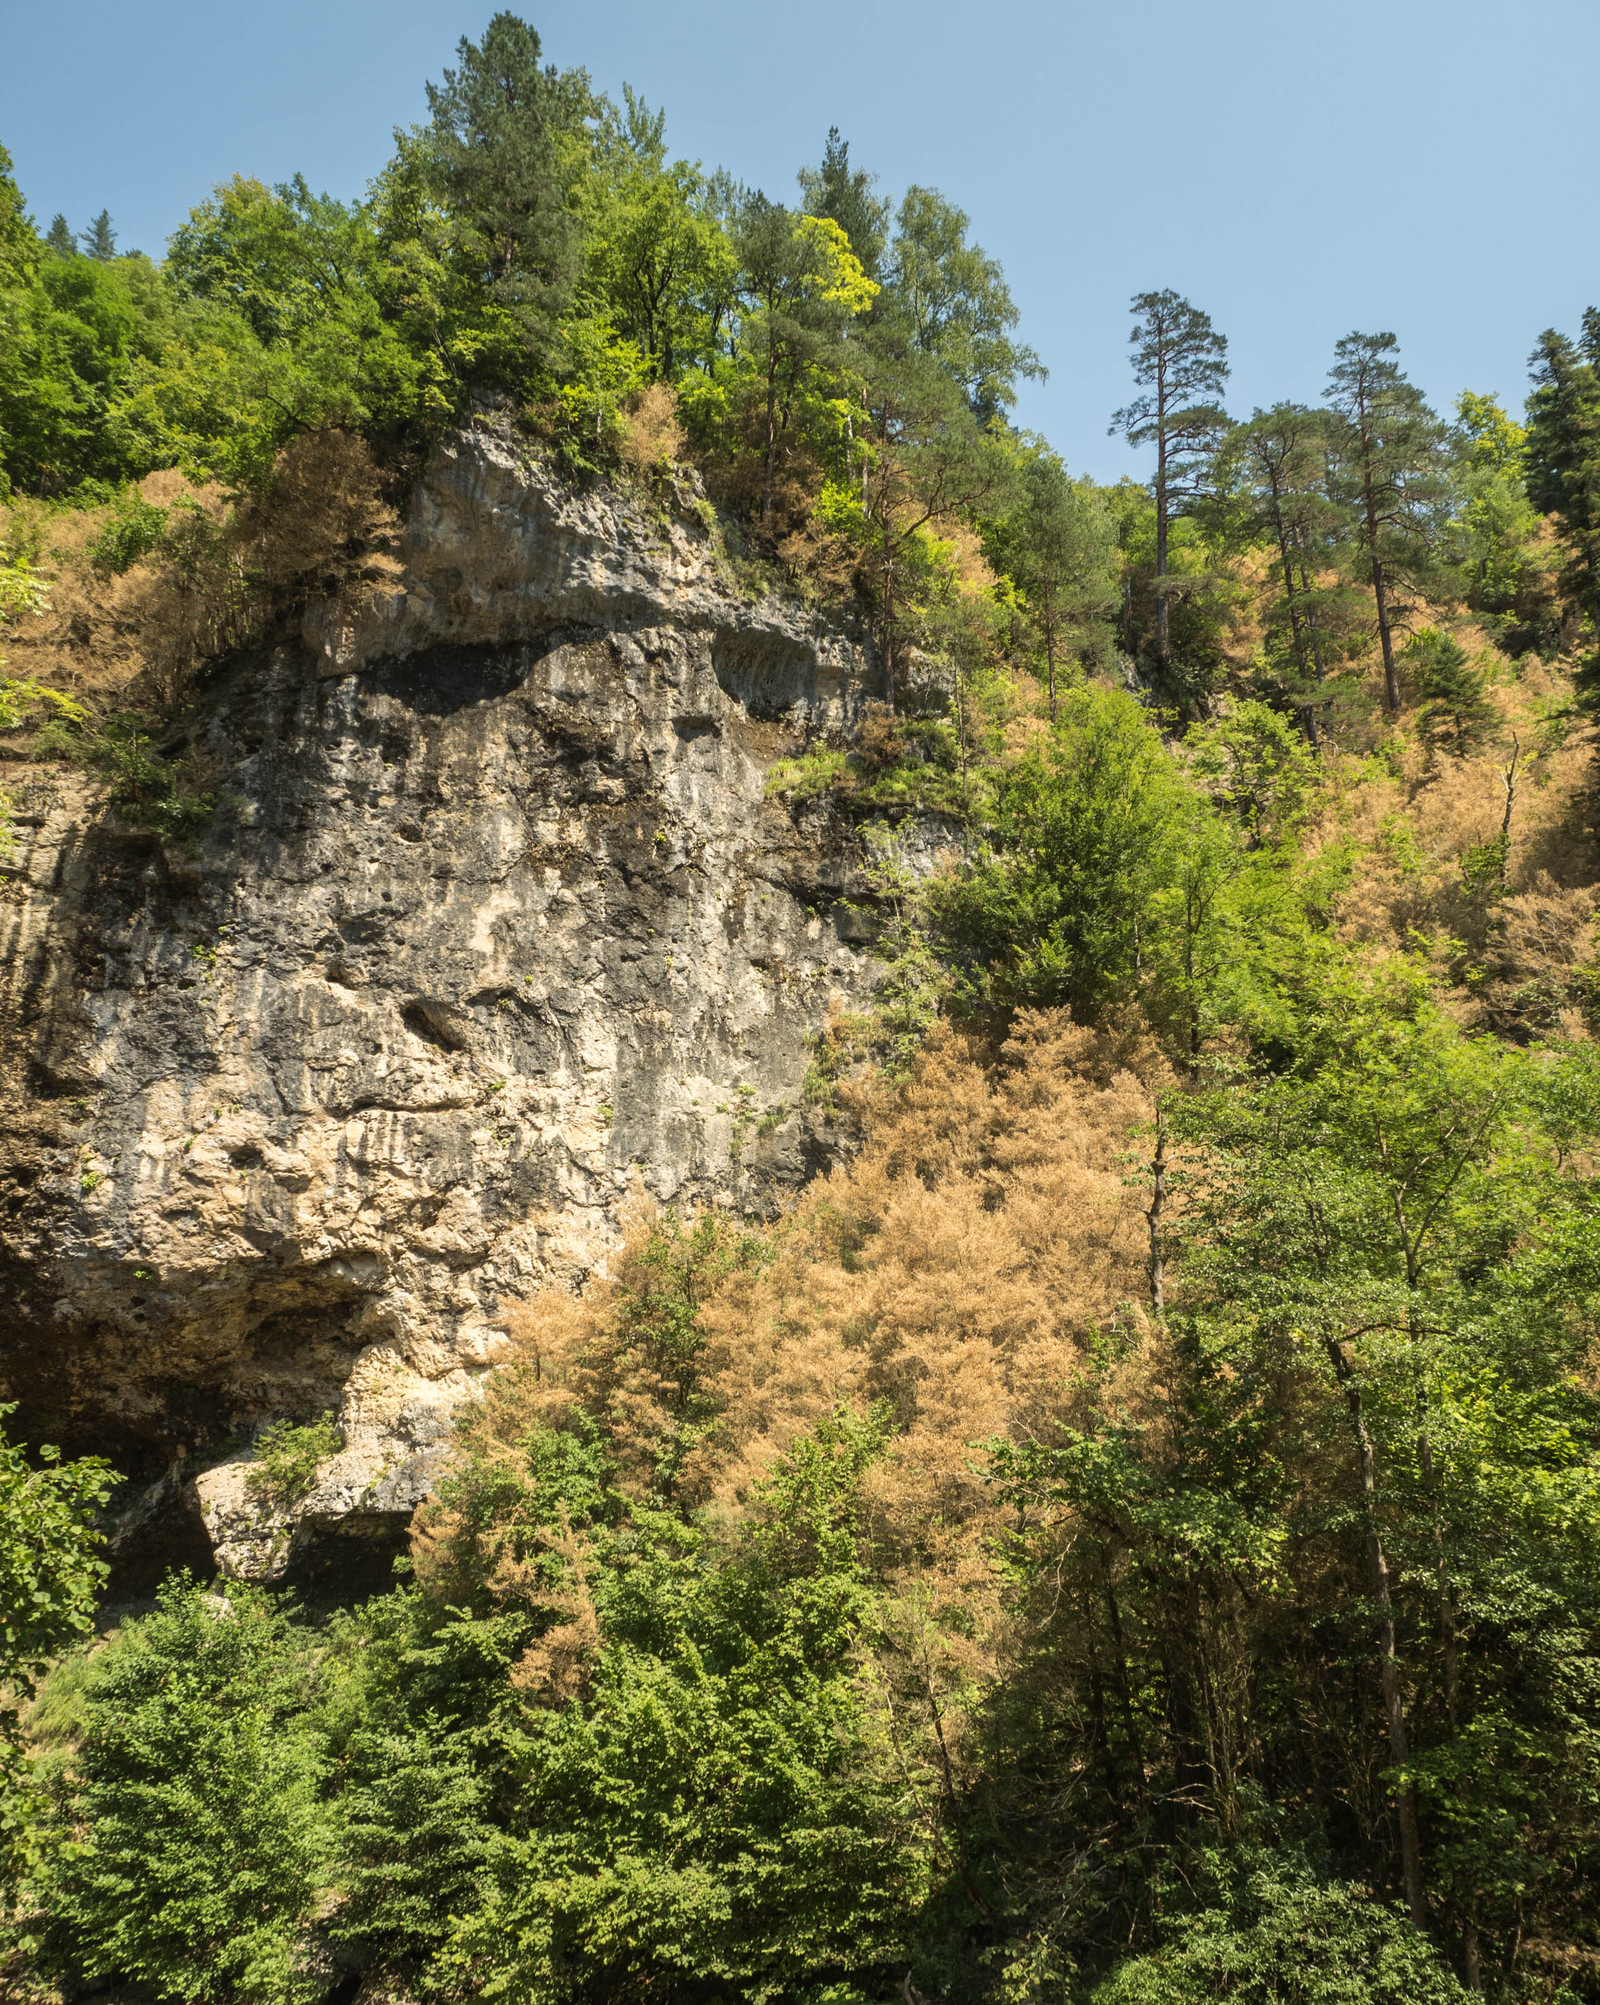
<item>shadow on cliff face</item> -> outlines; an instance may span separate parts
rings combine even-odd
[[[815,709],[823,695],[824,675],[819,668],[817,650],[800,638],[772,630],[737,630],[720,632],[713,643],[712,662],[716,678],[724,693],[756,719],[774,720],[789,716],[797,703]]]
[[[366,673],[373,695],[386,697],[425,717],[446,718],[477,704],[503,699],[521,686],[543,650],[524,644],[507,648],[465,645],[435,646],[399,659],[379,663]]]

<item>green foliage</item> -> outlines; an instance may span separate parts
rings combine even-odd
[[[1590,307],[1583,316],[1582,333],[1576,340],[1549,329],[1542,335],[1532,361],[1535,387],[1528,404],[1528,427],[1523,450],[1529,500],[1558,523],[1566,546],[1559,579],[1564,594],[1582,623],[1587,650],[1579,690],[1591,709],[1600,685],[1600,651],[1594,644],[1600,629],[1600,427],[1600,310]]]
[[[1191,1063],[1214,1024],[1245,1008],[1258,965],[1298,923],[1279,861],[1265,849],[1252,856],[1173,763],[1146,712],[1124,693],[1084,687],[1062,697],[1059,726],[1041,745],[995,775],[986,846],[966,870],[928,890],[931,927],[963,971],[964,992],[974,1005],[1068,1006],[1081,1021],[1107,1021],[1135,1001],[1177,1035]],[[1267,802],[1269,815],[1289,815],[1308,778],[1275,719],[1261,738],[1265,718],[1245,717],[1202,738],[1201,766],[1231,767]]]
[[[136,1982],[159,1999],[283,2001],[314,1997],[323,1987],[304,1965],[302,1935],[315,1895],[326,1838],[316,1795],[321,1764],[305,1717],[313,1680],[306,1646],[264,1598],[237,1588],[218,1596],[177,1577],[162,1589],[155,1613],[131,1624],[93,1661],[84,1692],[81,1748],[64,1788],[62,1828],[42,1870],[41,1894],[53,1919],[57,1954],[88,1978]]]
[[[1218,1902],[1173,1916],[1159,1951],[1126,1960],[1089,1992],[1091,2005],[1211,2005],[1211,2001],[1238,2000],[1243,2005],[1456,2005],[1468,1996],[1423,1934],[1360,1886],[1316,1878],[1298,1859],[1268,1857],[1247,1866],[1223,1862]]]
[[[252,1463],[246,1473],[246,1487],[260,1503],[279,1510],[287,1509],[311,1490],[321,1463],[341,1450],[344,1439],[331,1413],[325,1412],[317,1421],[300,1425],[284,1418],[268,1425],[256,1439]]]
[[[28,1854],[36,1812],[21,1743],[17,1703],[32,1694],[49,1659],[89,1632],[108,1569],[99,1555],[101,1540],[95,1517],[121,1479],[98,1457],[63,1463],[55,1447],[43,1447],[35,1463],[0,1433],[0,1912],[4,1911]],[[0,1420],[15,1409],[0,1406]]]
[[[100,722],[80,712],[74,716],[60,715],[41,733],[37,749],[46,754],[71,758],[103,776],[109,784],[110,798],[129,826],[178,842],[196,840],[211,827],[221,798],[214,790],[194,791],[187,786],[181,768],[155,750],[155,740],[144,720],[132,713],[116,713]]]
[[[1435,628],[1424,628],[1412,637],[1399,653],[1407,680],[1421,704],[1417,723],[1428,745],[1462,758],[1478,748],[1497,728],[1500,716],[1489,697],[1486,671],[1472,663],[1459,641]]]
[[[162,549],[171,516],[170,509],[146,502],[137,487],[130,486],[120,497],[88,546],[91,559],[98,569],[111,574],[122,574],[142,559]]]

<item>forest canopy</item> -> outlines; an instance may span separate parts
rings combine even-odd
[[[1435,412],[1387,330],[1345,335],[1306,400],[1230,412],[1228,339],[1198,304],[1158,288],[1130,302],[1130,401],[1108,423],[1147,458],[1149,481],[1096,485],[1011,415],[1043,364],[969,215],[932,187],[886,196],[837,130],[784,199],[669,153],[664,112],[546,63],[534,29],[503,12],[427,88],[428,111],[357,200],[234,177],[198,202],[159,258],[119,250],[112,215],[39,229],[0,149],[1,740],[8,757],[77,762],[142,842],[201,842],[221,807],[174,722],[289,618],[311,583],[382,570],[418,468],[451,427],[489,424],[561,473],[692,525],[743,587],[791,592],[858,638],[880,681],[858,731],[790,744],[768,774],[769,813],[830,812],[860,858],[876,1000],[817,1034],[804,1099],[849,1145],[782,1217],[641,1210],[608,1271],[510,1311],[511,1360],[468,1413],[392,1587],[340,1611],[183,1574],[90,1641],[111,1470],[0,1446],[0,1865],[19,1996],[286,2004],[336,1998],[1045,2005],[1600,2000],[1600,978],[1595,719],[1600,687],[1600,313],[1537,338],[1522,415],[1482,388]],[[325,1435],[287,1414],[269,1443],[314,1470]]]

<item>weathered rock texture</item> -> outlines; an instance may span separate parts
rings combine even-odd
[[[506,1301],[603,1259],[630,1192],[764,1209],[807,1174],[825,1145],[799,1106],[809,1038],[836,998],[861,994],[871,977],[840,895],[856,887],[849,841],[823,817],[804,827],[763,794],[770,759],[811,732],[847,730],[870,690],[864,649],[786,601],[741,597],[692,509],[656,517],[610,492],[576,496],[487,427],[436,453],[409,510],[399,582],[307,608],[301,638],[234,667],[210,694],[192,734],[230,802],[195,855],[128,834],[85,781],[38,775],[3,911],[5,1152],[0,1162],[0,1370],[30,1432],[109,1451],[153,1486],[132,1515],[193,1539],[197,1501],[225,1565],[272,1575],[330,1533],[397,1532],[435,1468],[449,1413],[495,1360]],[[272,1418],[337,1414],[347,1444],[284,1524],[265,1523],[221,1448]]]

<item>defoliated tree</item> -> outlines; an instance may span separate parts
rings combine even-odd
[[[81,241],[84,254],[102,261],[109,261],[116,256],[116,234],[112,226],[108,210],[103,208],[82,235]]]
[[[1168,556],[1169,524],[1205,491],[1228,420],[1220,401],[1229,369],[1226,337],[1216,332],[1209,317],[1171,289],[1134,296],[1130,306],[1136,320],[1130,335],[1135,380],[1143,393],[1113,416],[1110,431],[1122,433],[1133,448],[1154,444],[1157,458],[1152,485],[1156,515],[1156,596],[1157,650],[1163,669],[1171,662]]]
[[[975,415],[984,422],[1015,402],[1017,377],[1044,378],[1046,371],[1032,348],[1011,339],[1019,317],[998,262],[967,241],[968,217],[934,190],[912,186],[900,205],[880,312],[879,347],[902,346],[936,361],[962,388]]]
[[[891,204],[873,193],[876,177],[861,169],[850,168],[848,143],[835,127],[829,129],[822,167],[800,169],[799,177],[805,213],[835,220],[845,232],[854,253],[868,277],[880,280],[883,256],[889,240]]]
[[[1343,421],[1334,436],[1334,489],[1353,509],[1359,543],[1370,572],[1385,673],[1385,705],[1391,717],[1400,712],[1401,691],[1393,639],[1390,597],[1393,585],[1429,569],[1450,500],[1446,429],[1393,360],[1399,346],[1393,333],[1351,334],[1338,342],[1327,391],[1328,403]]]
[[[1084,644],[1096,622],[1109,612],[1116,602],[1115,568],[1117,547],[1114,524],[1094,491],[1072,480],[1059,458],[1041,444],[1023,458],[1019,470],[1017,503],[996,537],[1002,562],[1021,591],[1044,648],[1051,719],[1057,720],[1057,662],[1063,650]]]
[[[581,270],[583,244],[574,193],[585,167],[587,146],[583,123],[593,107],[587,75],[540,65],[541,42],[535,30],[507,11],[494,15],[479,45],[463,37],[458,47],[459,69],[445,71],[442,84],[426,86],[431,121],[422,136],[429,178],[451,214],[455,254],[466,270],[482,275],[496,301],[511,311],[531,348],[547,352],[557,338],[557,322],[571,301]]]
[[[79,254],[78,243],[63,214],[57,213],[42,241],[47,252],[58,257],[72,257]]]

